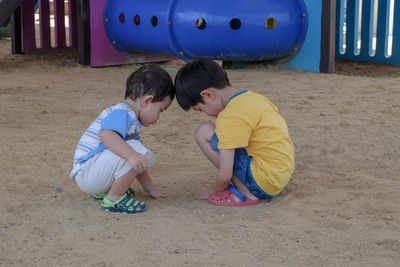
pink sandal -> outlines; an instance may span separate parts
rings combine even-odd
[[[213,204],[213,205],[222,206],[249,206],[256,205],[260,203],[260,200],[253,200],[240,193],[233,185],[230,185],[226,190],[221,192],[211,193],[208,198],[209,202]],[[237,201],[231,196],[234,195],[238,197],[240,201]]]

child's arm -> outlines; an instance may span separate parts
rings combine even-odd
[[[216,191],[224,191],[228,186],[231,180],[233,175],[234,153],[235,149],[221,149],[219,152],[219,166],[217,175],[216,180]]]
[[[134,151],[117,133],[111,130],[102,130],[99,134],[101,140],[104,145],[110,150],[117,155],[127,160],[131,164],[133,169],[137,170],[146,169],[150,167],[150,165],[147,160],[145,156],[141,154]]]

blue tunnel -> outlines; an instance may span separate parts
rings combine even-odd
[[[114,47],[124,54],[131,55],[138,51],[178,56],[186,61],[202,57],[206,57],[218,60],[235,61],[273,61],[277,60],[282,61],[289,60],[297,54],[303,43],[307,32],[308,16],[304,0],[205,0],[199,1],[177,0],[155,0],[149,1],[129,0],[108,0],[104,13],[104,22],[107,35]]]

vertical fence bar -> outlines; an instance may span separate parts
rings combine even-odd
[[[74,48],[77,48],[77,0],[69,0],[69,13],[68,11],[69,17],[69,32],[70,42],[70,46]]]
[[[368,48],[369,46],[368,56],[372,57],[375,56],[374,45],[375,45],[374,40],[374,28],[375,22],[374,24],[375,16],[375,2],[379,0],[369,0],[370,2],[370,13],[369,32],[369,43]]]
[[[337,56],[345,54],[343,46],[344,44],[343,35],[344,15],[344,0],[337,0],[336,3],[336,58]]]
[[[45,50],[47,50],[51,48],[50,27],[50,9],[49,0],[39,0],[39,6],[40,26],[40,40],[41,48]]]
[[[392,53],[392,57],[391,57],[394,63],[395,64],[400,65],[400,4],[399,0],[394,2],[393,27],[393,38]]]
[[[360,55],[365,56],[371,55],[372,57],[372,49],[373,27],[373,6],[374,0],[363,0],[362,7],[362,18],[361,39],[361,46]]]
[[[354,55],[359,55],[358,45],[359,37],[359,27],[360,27],[359,23],[360,13],[360,0],[354,0],[355,4],[354,17]]]
[[[22,22],[23,44],[23,49],[25,53],[33,53],[37,50],[35,38],[35,29],[34,8],[34,0],[24,0],[21,6],[22,14]]]
[[[385,30],[385,36],[384,41],[385,39],[384,51],[384,55],[386,58],[390,57],[389,54],[389,42],[390,24],[390,10],[391,12],[390,4],[391,0],[386,0],[386,13]]]
[[[10,20],[11,22],[11,36],[12,36],[11,40],[11,44],[12,54],[21,54],[23,53],[22,44],[22,28],[21,19],[22,21],[21,14],[21,7],[18,7],[11,16]]]
[[[66,47],[65,25],[65,15],[64,0],[54,0],[54,9],[55,29],[55,47],[61,49]]]
[[[376,46],[376,52],[375,56],[381,58],[386,58],[387,42],[387,23],[389,14],[388,11],[389,6],[388,5],[388,0],[380,0],[378,6],[378,17],[377,30],[376,39],[377,37]]]
[[[355,2],[354,0],[352,1],[347,1],[346,16],[346,55],[354,55],[356,43],[357,38],[355,38],[356,31],[355,26]]]

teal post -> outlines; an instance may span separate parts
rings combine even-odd
[[[321,23],[322,5],[322,1],[308,0],[304,0],[306,5],[308,14],[308,26],[306,38],[304,43],[298,55],[292,60],[285,64],[280,66],[286,68],[293,70],[303,70],[303,71],[319,73],[320,71],[321,49]]]

